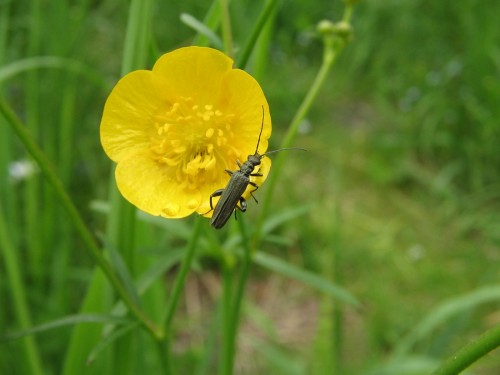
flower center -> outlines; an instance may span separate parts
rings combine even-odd
[[[151,150],[156,161],[169,167],[167,173],[180,184],[189,189],[194,189],[203,184],[212,184],[218,181],[228,164],[226,161],[231,157],[233,161],[240,156],[238,150],[231,145],[234,134],[232,130],[232,125],[235,120],[235,115],[231,113],[225,113],[210,104],[196,104],[192,98],[182,98],[177,102],[173,103],[165,112],[159,112],[155,117],[155,131],[151,137]]]

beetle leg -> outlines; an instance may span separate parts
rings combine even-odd
[[[213,205],[213,201],[212,201],[214,197],[221,196],[224,191],[224,189],[219,189],[215,191],[215,192],[210,195],[210,204],[211,210],[210,209],[207,213],[209,212],[214,209]]]
[[[236,215],[237,210],[241,211],[242,212],[246,212],[247,208],[247,202],[245,198],[241,197],[239,199],[239,204],[237,204],[235,209],[234,212],[235,220],[237,220],[237,213]]]
[[[230,170],[226,169],[225,170],[231,177],[234,172]]]
[[[258,191],[259,186],[255,183],[251,181],[249,181],[249,184],[253,186],[254,188],[255,186],[255,189],[251,191],[250,190],[250,194],[257,204],[258,202],[258,201],[253,194],[257,189]]]
[[[236,206],[241,212],[245,212],[247,209],[247,202],[245,198],[241,197],[239,199],[239,207],[238,205]]]
[[[259,187],[257,184],[251,181],[248,183],[256,188],[250,192],[250,194],[255,201],[257,203],[258,203],[257,199],[254,197],[252,193],[256,191]],[[254,174],[250,174],[250,176],[255,177],[260,177],[264,176],[260,173],[252,173]]]

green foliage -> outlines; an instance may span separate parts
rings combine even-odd
[[[275,192],[266,184],[256,193],[261,205],[250,204],[244,220],[245,234],[232,222],[222,236],[202,221],[199,241],[193,241],[193,219],[167,221],[121,207],[107,192],[114,189],[109,164],[99,144],[99,124],[106,95],[124,70],[143,64],[149,68],[159,54],[190,43],[222,45],[220,9],[201,2],[153,2],[151,35],[133,34],[124,48],[129,10],[124,1],[5,1],[0,3],[0,96],[11,105],[50,162],[92,235],[82,241],[56,193],[0,115],[0,339],[0,372],[4,374],[60,373],[65,374],[156,373],[159,368],[171,368],[173,373],[213,374],[219,369],[224,338],[235,336],[235,374],[428,374],[457,349],[498,323],[498,268],[500,241],[500,105],[499,1],[364,0],[357,4],[352,18],[353,36],[299,127],[293,143],[309,152],[283,154],[283,168],[272,167],[277,176]],[[228,2],[236,61],[248,54],[247,69],[257,77],[269,99],[273,120],[272,148],[279,147],[321,64],[323,45],[315,26],[323,19],[339,22],[344,3],[288,1],[269,9],[271,21],[253,47],[255,25],[269,2]],[[103,238],[106,246],[106,261],[136,308],[157,323],[173,320],[165,346],[144,330],[85,251],[89,241]],[[470,374],[493,375],[500,371],[498,356],[485,357],[468,370]],[[242,280],[245,246],[253,250],[248,280]],[[177,281],[183,264],[191,267],[178,301],[172,297],[185,280]],[[182,263],[188,248],[194,252],[192,264]],[[247,283],[240,315],[239,294]],[[125,52],[130,65],[122,64]],[[137,55],[136,42],[144,50]],[[223,321],[231,315],[237,322]]]

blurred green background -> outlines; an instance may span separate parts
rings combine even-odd
[[[362,301],[362,310],[336,305],[308,287],[255,267],[249,283],[236,374],[322,374],[336,349],[341,360],[335,364],[336,374],[423,374],[439,360],[500,321],[500,52],[499,1],[363,0],[356,6],[353,18],[354,34],[303,124],[294,145],[308,149],[308,153],[289,153],[273,202],[274,213],[309,205],[307,213],[274,230],[282,243],[266,244],[266,251],[344,286]],[[110,164],[100,146],[99,125],[105,98],[119,77],[129,3],[121,1],[24,1],[0,1],[0,89],[54,163],[90,226],[97,234],[105,230],[105,216],[90,203],[107,199]],[[30,172],[29,158],[11,131],[0,118],[0,195],[10,239],[18,250],[33,325],[78,312],[93,269],[63,211],[35,169]],[[269,101],[274,128],[270,149],[279,148],[280,140],[311,83],[321,61],[322,46],[315,27],[321,19],[339,20],[343,2],[283,0],[270,31],[269,55],[248,70],[258,78]],[[204,346],[197,337],[205,332],[217,269],[202,261],[190,280],[178,324],[177,359],[188,368]],[[181,12],[203,20],[209,6],[202,1],[159,2],[155,3],[153,39],[149,68],[159,54],[192,43],[195,32],[180,21]],[[60,374],[72,329],[65,327],[36,336],[47,374]],[[261,8],[261,2],[246,0],[230,3],[235,46],[242,46]],[[20,329],[3,261],[0,257],[0,334]],[[24,374],[19,340],[0,346],[0,374]],[[168,235],[144,225],[139,242],[147,255],[162,253],[158,243],[176,245],[175,232]],[[404,354],[405,361],[397,362],[405,338],[430,313],[440,324],[416,340]],[[496,351],[471,368],[470,374],[500,374],[500,355]],[[322,329],[330,319],[337,319],[333,348],[324,343],[330,331]],[[435,310],[449,301],[455,301],[453,313],[441,315]],[[202,307],[190,306],[189,296],[204,295]],[[250,221],[260,206],[251,203],[246,215]]]

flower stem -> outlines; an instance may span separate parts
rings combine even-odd
[[[29,132],[13,112],[3,100],[0,100],[0,111],[24,145],[28,151],[37,163],[42,173],[54,190],[55,194],[67,212],[77,231],[84,243],[84,247],[102,270],[121,298],[135,317],[156,337],[162,337],[163,333],[157,329],[145,314],[143,310],[137,305],[109,263],[104,256],[92,234],[85,224],[77,209],[66,191],[62,182],[57,175],[54,167],[36,143]]]
[[[171,325],[178,303],[182,291],[184,287],[186,278],[189,270],[190,270],[195,251],[198,245],[198,240],[200,235],[203,222],[203,217],[196,217],[192,235],[178,273],[175,278],[171,293],[167,302],[166,312],[163,321],[164,332],[166,332],[165,343],[163,344],[166,367],[167,374],[171,373],[170,347],[171,329]]]
[[[437,370],[433,372],[433,375],[455,375],[460,373],[470,365],[496,348],[500,347],[500,325],[497,325],[484,333],[476,340],[468,344],[447,359]]]
[[[252,260],[252,253],[249,245],[249,241],[244,218],[242,216],[238,221],[244,253],[242,261],[242,267],[240,271],[240,276],[236,288],[234,298],[232,298],[232,272],[226,267],[224,275],[224,296],[223,317],[224,333],[223,358],[221,372],[222,375],[231,375],[233,371],[235,354],[236,350],[238,328],[240,319],[241,305],[243,300],[246,283],[248,279],[249,271]]]
[[[291,146],[297,135],[300,124],[307,114],[310,109],[312,104],[318,95],[321,88],[325,82],[335,62],[337,57],[347,43],[349,37],[336,29],[332,23],[332,33],[324,33],[323,42],[324,46],[322,63],[312,84],[297,111],[290,125],[279,148],[287,148]],[[257,230],[255,231],[254,242],[256,245],[260,240],[260,235],[263,222],[269,211],[272,197],[280,172],[283,167],[285,158],[285,153],[277,155],[273,165],[273,172],[269,175],[262,208],[257,223]],[[348,5],[345,9],[342,21],[344,27],[350,28],[348,22],[352,13],[352,6]]]
[[[223,338],[222,336],[222,347],[220,371],[220,375],[224,375],[231,374],[234,362],[234,354],[233,325],[231,319],[231,309],[232,293],[233,275],[232,268],[235,265],[231,265],[226,262],[223,265],[223,285],[221,305],[221,321]]]

